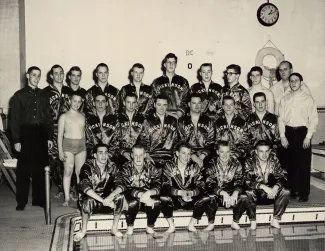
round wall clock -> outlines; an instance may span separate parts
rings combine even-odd
[[[278,21],[279,17],[279,11],[277,7],[273,4],[268,2],[263,4],[258,8],[257,13],[257,17],[259,22],[263,25],[268,27],[273,25]]]

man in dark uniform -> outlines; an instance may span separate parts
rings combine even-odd
[[[233,207],[233,221],[231,227],[236,230],[240,229],[239,222],[242,215],[246,210],[247,196],[242,194],[243,188],[243,174],[242,165],[236,157],[231,155],[230,144],[226,141],[219,141],[217,152],[218,156],[212,159],[207,166],[206,171],[206,187],[212,201],[211,206],[213,209],[213,215],[215,216],[218,206],[222,205],[226,208]],[[212,221],[205,230],[210,232],[214,227],[214,216]]]
[[[277,151],[281,145],[280,135],[279,130],[278,124],[278,120],[277,116],[271,113],[266,110],[266,97],[265,93],[261,92],[256,92],[253,97],[253,104],[255,108],[255,112],[249,115],[246,120],[247,129],[251,150],[255,149],[255,145],[258,141],[263,140],[268,141],[274,150]]]
[[[274,204],[274,209],[273,218],[270,224],[276,228],[280,228],[279,221],[284,213],[289,202],[290,192],[283,187],[287,181],[287,173],[282,169],[279,161],[274,152],[272,152],[269,142],[262,140],[255,145],[255,154],[246,160],[244,171],[244,181],[247,188],[246,193],[248,197],[247,214],[251,222],[251,228],[256,229],[256,204]]]
[[[201,94],[201,103],[202,101],[201,113],[206,115],[210,117],[213,121],[217,119],[217,112],[221,107],[222,90],[222,86],[217,83],[213,82],[211,78],[213,73],[212,68],[212,63],[203,63],[200,67],[199,75],[201,79],[200,82],[196,83],[191,86],[190,93]]]
[[[16,195],[17,205],[16,210],[23,211],[28,201],[30,178],[32,176],[32,206],[45,207],[45,188],[44,167],[48,165],[48,151],[53,145],[52,141],[53,129],[53,123],[51,115],[50,106],[47,98],[44,94],[38,87],[41,75],[41,70],[35,66],[31,66],[28,70],[26,75],[28,82],[26,87],[16,92],[13,96],[11,106],[11,129],[15,151],[19,152],[17,167],[17,191]]]
[[[204,212],[205,212],[210,223],[214,218],[215,212],[211,212],[210,202],[210,198],[204,195],[205,186],[203,178],[202,169],[199,165],[194,162],[190,161],[191,155],[191,146],[186,143],[180,143],[177,151],[176,152],[176,158],[166,163],[163,169],[163,189],[161,194],[162,212],[169,223],[169,227],[166,233],[171,233],[175,231],[175,226],[173,218],[173,211],[177,208],[188,209],[193,210],[193,215],[188,226],[188,230],[192,232],[196,232],[195,223],[200,220]]]
[[[125,108],[124,101],[125,103],[125,96],[129,93],[135,93],[137,97],[137,104],[136,109],[137,113],[140,113],[145,116],[147,113],[149,109],[149,100],[151,99],[152,95],[152,87],[143,83],[142,84],[142,80],[144,75],[144,70],[145,70],[143,65],[139,63],[135,63],[130,71],[130,76],[129,76],[131,83],[126,85],[122,87],[119,93],[119,103],[120,101],[119,109],[119,113],[120,113],[124,112]]]
[[[118,137],[119,135],[119,124],[118,119],[116,115],[110,114],[107,112],[108,100],[107,96],[102,92],[100,92],[94,95],[94,100],[96,109],[96,113],[88,116],[86,120],[86,136],[87,140],[86,144],[89,157],[89,150],[93,148],[96,145],[100,143],[107,144],[109,147],[109,152],[110,158],[115,155],[118,147],[119,141]]]
[[[144,146],[146,150],[147,154],[146,158],[150,161],[154,161],[157,165],[162,165],[173,157],[173,151],[175,146],[178,141],[177,130],[177,120],[175,117],[166,114],[166,110],[168,105],[168,98],[162,94],[157,96],[154,105],[156,112],[152,114],[148,115],[143,124],[143,129],[137,141]]]
[[[174,54],[169,52],[165,57],[162,63],[163,75],[155,79],[152,84],[152,96],[151,109],[154,109],[154,102],[157,96],[161,94],[165,95],[168,99],[168,103],[167,114],[173,115],[178,119],[186,113],[188,99],[189,91],[190,90],[188,81],[183,77],[175,73],[178,57]]]
[[[119,131],[117,139],[119,140],[118,155],[119,161],[119,165],[123,165],[126,161],[130,161],[131,157],[132,147],[135,145],[140,134],[143,129],[144,117],[141,113],[136,111],[137,103],[137,94],[130,92],[125,94],[123,105],[125,107],[123,112],[120,113],[118,117],[119,125]]]
[[[161,179],[162,169],[155,166],[150,162],[144,160],[146,153],[144,147],[140,145],[135,145],[132,149],[132,160],[125,163],[119,171],[116,180],[116,186],[119,191],[123,192],[128,203],[128,211],[126,214],[126,220],[128,227],[127,232],[128,236],[133,234],[134,221],[139,210],[147,212],[147,225],[146,232],[150,234],[154,234],[154,225],[160,213],[160,205],[159,196],[161,188]]]
[[[70,109],[70,95],[69,97],[70,90],[68,86],[63,85],[64,75],[64,71],[61,66],[56,64],[57,65],[53,65],[48,75],[48,80],[49,85],[43,89],[43,90],[49,101],[53,121],[54,125],[53,138],[53,146],[50,150],[49,154],[51,159],[49,159],[52,177],[53,181],[58,188],[58,192],[55,197],[58,198],[63,194],[63,187],[62,183],[63,177],[63,165],[59,158],[57,138],[58,134],[58,120],[61,114],[62,114]],[[77,198],[73,198],[74,200]]]
[[[246,119],[248,115],[252,112],[252,106],[249,93],[247,89],[242,86],[239,82],[239,78],[241,73],[241,67],[238,65],[232,64],[228,66],[227,67],[225,73],[227,79],[226,84],[222,89],[222,98],[225,96],[230,96],[234,98],[235,102],[235,113],[240,117],[243,119]],[[219,109],[219,113],[222,113],[222,109]]]
[[[86,91],[84,88],[80,87],[80,82],[82,74],[81,68],[77,66],[72,66],[67,74],[66,80],[67,84],[70,89],[69,97],[70,95],[70,98],[73,94],[78,93],[82,98],[82,103],[79,109],[80,112],[84,112],[85,105],[85,101]],[[64,105],[64,107],[67,107],[67,105]]]
[[[201,106],[202,104],[201,99],[201,95],[197,93],[192,93],[188,105],[191,111],[178,120],[178,128],[179,138],[180,142],[187,142],[192,148],[192,152],[191,159],[195,162],[201,167],[203,167],[203,162],[206,157],[210,154],[214,147],[215,131],[214,124],[212,120],[206,115],[201,113]]]
[[[229,96],[224,96],[222,101],[223,113],[215,122],[216,132],[216,144],[219,144],[220,141],[229,141],[232,153],[236,155],[242,161],[244,160],[248,152],[249,148],[248,134],[247,134],[245,121],[239,116],[235,112],[235,101],[233,97]]]
[[[74,238],[75,241],[80,241],[86,234],[89,217],[96,212],[105,212],[105,208],[108,213],[114,212],[114,218],[111,233],[117,237],[121,237],[122,233],[118,231],[118,222],[121,215],[122,211],[127,209],[127,204],[123,195],[120,194],[121,190],[115,187],[115,181],[117,173],[117,168],[115,164],[108,159],[108,147],[104,144],[97,144],[94,149],[94,155],[95,159],[89,159],[82,167],[80,173],[80,182],[78,185],[80,189],[81,193],[79,201],[79,205],[81,210],[82,220],[82,228],[80,232],[78,232]]]
[[[104,63],[99,63],[101,64],[98,64],[95,70],[95,83],[91,88],[87,90],[86,99],[86,114],[92,114],[92,115],[96,114],[96,109],[94,99],[95,101],[95,95],[100,92],[104,93],[107,98],[108,105],[107,106],[107,113],[109,114],[113,114],[113,115],[117,113],[118,109],[119,102],[118,101],[119,90],[117,88],[112,85],[108,83],[109,70],[108,66]]]

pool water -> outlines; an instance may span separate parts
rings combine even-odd
[[[207,233],[200,230],[196,233],[192,233],[185,230],[177,230],[176,233],[169,234],[159,231],[154,236],[144,233],[144,230],[135,232],[132,236],[125,235],[121,238],[117,238],[107,233],[99,233],[89,234],[80,242],[73,245],[75,251],[80,250],[84,251],[97,250],[122,250],[139,251],[146,250],[183,251],[217,250],[228,251],[232,250],[236,251],[245,250],[249,251],[254,250],[274,250],[279,251],[284,250],[289,251],[296,251],[300,250],[305,251],[325,251],[325,223],[319,224],[305,224],[283,225],[281,229],[275,229],[268,226],[258,226],[257,231],[251,231],[248,227],[240,229],[239,231],[223,228],[217,228],[213,231]]]

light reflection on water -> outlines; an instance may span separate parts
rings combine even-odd
[[[126,250],[134,251],[151,250],[177,251],[182,250],[194,251],[207,250],[223,250],[228,251],[232,250],[236,251],[245,250],[249,251],[254,250],[299,251],[297,250],[310,251],[325,251],[325,224],[297,224],[295,225],[285,225],[280,229],[276,229],[265,226],[260,226],[256,231],[252,231],[247,228],[243,228],[238,231],[227,229],[221,229],[217,228],[213,231],[208,233],[200,231],[197,233],[193,233],[183,230],[179,230],[172,234],[168,235],[158,231],[156,236],[148,235],[142,232],[135,232],[133,236],[125,236],[122,238],[117,238],[112,236],[108,233],[88,234],[86,238],[79,243],[74,243],[74,250],[90,251],[91,250]]]

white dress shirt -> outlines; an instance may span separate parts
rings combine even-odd
[[[278,118],[280,135],[281,137],[285,137],[285,126],[297,127],[300,126],[307,126],[308,130],[306,137],[311,138],[316,129],[318,123],[318,119],[317,108],[314,100],[311,96],[307,94],[301,89],[296,92],[292,92],[281,99],[279,107],[279,120]]]
[[[282,80],[280,80],[269,89],[273,92],[275,104],[275,110],[274,114],[277,115],[279,115],[279,105],[282,98],[290,93],[291,93],[291,89],[289,85],[289,82],[286,84],[288,89],[284,90],[284,85]],[[301,89],[303,91],[307,94],[311,95],[310,89],[308,87],[304,82],[302,82]]]

